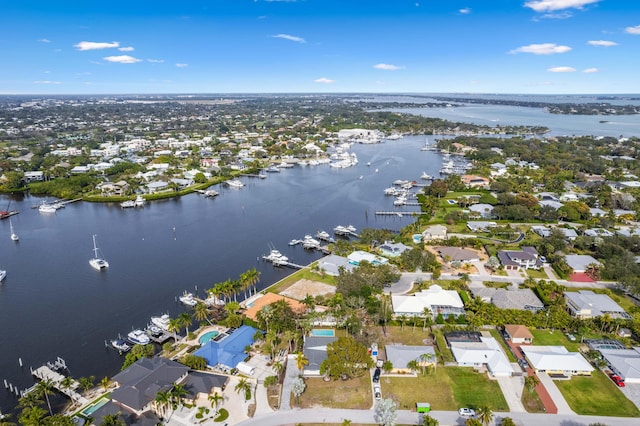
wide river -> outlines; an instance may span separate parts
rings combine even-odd
[[[397,179],[419,180],[423,171],[436,176],[441,165],[441,155],[432,151],[420,151],[426,137],[413,136],[382,144],[352,146],[360,162],[354,167],[339,170],[325,165],[292,168],[269,174],[267,179],[241,178],[247,186],[238,190],[216,187],[220,195],[210,200],[196,193],[176,199],[148,203],[144,209],[123,209],[117,204],[72,203],[53,214],[42,214],[34,207],[43,200],[29,196],[12,200],[9,209],[21,211],[11,221],[20,239],[17,243],[10,240],[10,220],[0,220],[0,268],[9,271],[0,288],[0,378],[23,390],[34,383],[29,370],[59,356],[65,360],[73,376],[111,376],[119,370],[123,360],[114,350],[106,349],[104,342],[149,323],[149,317],[168,312],[173,318],[186,309],[175,299],[186,290],[201,296],[217,282],[236,278],[247,269],[255,267],[261,272],[261,289],[292,273],[290,269],[275,268],[259,259],[273,245],[297,264],[307,264],[321,257],[319,253],[288,246],[289,240],[324,230],[331,232],[336,225],[398,229],[413,221],[410,217],[375,216],[377,210],[394,211],[393,197],[385,197],[382,191]],[[87,263],[92,256],[92,234],[97,234],[98,246],[111,267],[99,273]],[[0,390],[2,411],[9,412],[18,400],[8,391]],[[0,199],[3,209],[9,205],[9,198]],[[415,207],[404,207],[406,211],[419,210]],[[18,367],[21,357],[24,367]]]

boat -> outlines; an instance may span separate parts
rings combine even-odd
[[[163,335],[165,330],[164,330],[157,326],[152,324],[150,324],[147,328],[146,330],[147,334],[153,337],[159,337]]]
[[[146,200],[140,195],[138,195],[134,201],[135,208],[136,207],[144,207]]]
[[[425,172],[423,172],[421,176],[421,179],[426,180],[432,180],[433,178],[433,177]]]
[[[274,173],[279,173],[280,171],[281,170],[277,167],[272,165],[266,169],[267,172]]]
[[[275,266],[283,266],[287,264],[288,262],[288,257],[287,257],[279,252],[279,251],[275,249],[271,249],[269,255],[264,256],[264,259],[271,263]]]
[[[214,197],[220,194],[216,191],[211,189],[212,190],[206,190],[204,193],[205,196],[208,197]]]
[[[11,200],[10,200],[6,209],[0,211],[0,219],[5,219],[10,217],[19,213],[19,211],[15,210],[9,210],[11,202]]]
[[[160,316],[155,316],[151,317],[151,323],[156,326],[165,331],[168,331],[169,327],[170,319],[171,319],[169,315],[168,314],[164,314]]]
[[[16,241],[16,242],[19,241],[19,237],[15,232],[10,218],[10,224],[11,240]]]
[[[6,270],[0,270],[0,282],[1,282],[6,278],[7,272]]]
[[[298,239],[293,239],[288,243],[290,246],[294,246],[301,243],[303,241]]]
[[[54,205],[43,202],[38,208],[39,212],[44,213],[55,213],[57,210],[55,206]]]
[[[316,236],[318,239],[327,241],[331,239],[331,238],[330,234],[325,231],[318,231],[316,235]]]
[[[137,329],[128,333],[127,337],[130,342],[134,344],[145,345],[149,343],[150,343],[150,339],[148,335],[143,331],[139,329]]]
[[[367,162],[367,166],[370,166],[371,164],[371,162]]]
[[[98,270],[102,270],[108,267],[109,263],[105,260],[99,256],[99,250],[96,244],[96,236],[94,233],[93,237],[93,241],[94,249],[93,247],[94,256],[93,258],[89,260],[89,264],[95,269]]]
[[[192,293],[188,293],[186,292],[181,296],[179,298],[180,302],[187,306],[194,307],[197,303]]]
[[[136,205],[135,201],[131,200],[127,200],[120,203],[121,207],[122,208],[131,208],[136,207]]]
[[[227,185],[232,188],[240,188],[244,187],[244,183],[237,179],[227,180],[226,183]]]
[[[110,343],[112,347],[122,353],[127,352],[131,349],[131,346],[121,339],[115,339],[110,341]]]
[[[306,249],[319,249],[320,247],[320,242],[309,235],[306,235],[302,243],[303,248]]]

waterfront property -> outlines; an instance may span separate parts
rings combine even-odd
[[[285,301],[295,313],[301,313],[306,310],[306,306],[297,300],[282,296],[275,293],[266,293],[252,300],[244,313],[245,316],[250,319],[256,321],[258,312],[264,307],[280,301]]]
[[[248,356],[244,350],[253,343],[255,334],[258,330],[250,326],[244,325],[235,330],[231,329],[206,343],[192,354],[205,358],[209,367],[213,368],[217,367],[227,371],[237,367],[238,363],[244,361]]]
[[[401,315],[423,317],[425,312],[427,308],[434,318],[441,314],[445,318],[451,316],[457,317],[465,314],[464,305],[460,297],[456,291],[452,290],[445,290],[437,284],[433,284],[429,289],[418,292],[413,295],[392,295],[392,302],[394,313],[397,317]]]
[[[327,359],[327,345],[337,340],[337,337],[333,336],[307,336],[304,338],[303,353],[308,362],[308,364],[304,367],[303,376],[320,376],[320,368],[323,361]]]

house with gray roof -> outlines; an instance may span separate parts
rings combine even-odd
[[[607,362],[610,369],[620,376],[627,384],[640,384],[640,347],[634,347],[631,349],[601,349],[600,352]]]
[[[439,254],[443,260],[451,262],[456,261],[465,263],[472,262],[480,260],[479,256],[476,252],[472,250],[455,247],[442,246],[444,247],[436,247],[435,249]]]
[[[534,312],[534,313],[544,309],[544,305],[531,289],[522,289],[510,290],[502,288],[472,288],[472,293],[476,296],[487,302],[492,304],[501,309],[509,309],[526,310]]]
[[[468,221],[466,225],[469,230],[473,232],[485,232],[489,230],[490,228],[497,227],[497,223],[492,221]]]
[[[343,268],[346,272],[350,272],[357,267],[350,263],[346,257],[335,255],[329,255],[318,261],[318,265],[319,269],[324,271],[327,275],[336,276],[340,276],[340,269]]]
[[[140,415],[151,408],[151,404],[159,392],[168,391],[187,377],[189,368],[184,365],[162,357],[141,358],[123,371],[113,377],[113,381],[120,386],[110,394],[113,402],[134,413]]]
[[[389,257],[398,257],[404,252],[411,249],[411,248],[401,243],[396,243],[386,242],[378,247],[381,255]]]
[[[519,250],[503,250],[498,252],[497,255],[505,269],[510,270],[538,269],[542,267],[542,263],[538,258],[538,252],[534,247],[526,246]]]
[[[188,393],[185,397],[195,404],[198,399],[199,399],[206,403],[208,400],[208,396],[212,395],[217,392],[221,394],[226,387],[229,381],[229,376],[196,371],[191,371],[184,381],[180,383]]]
[[[422,233],[423,241],[438,240],[443,240],[447,238],[447,234],[448,230],[446,226],[442,225],[433,225],[426,228]]]
[[[588,270],[589,266],[593,264],[595,265],[602,266],[602,264],[590,255],[565,255],[565,261],[570,268],[575,272],[584,272]]]
[[[494,207],[492,205],[483,203],[478,203],[480,204],[475,204],[468,207],[468,210],[476,216],[486,219],[491,218]]]
[[[567,305],[571,314],[576,317],[582,319],[592,318],[607,315],[613,319],[631,319],[630,315],[626,313],[622,307],[621,307],[606,294],[597,294],[590,290],[581,290],[576,292],[570,292],[568,291],[564,293]]]
[[[323,361],[327,359],[327,345],[337,340],[337,337],[333,336],[307,336],[304,338],[303,353],[308,362],[308,364],[304,367],[303,376],[320,376],[320,368]]]
[[[393,367],[392,372],[409,372],[411,369],[407,367],[408,363],[414,360],[422,367],[429,365],[433,365],[437,359],[433,346],[389,345],[385,345],[386,359],[392,363]]]

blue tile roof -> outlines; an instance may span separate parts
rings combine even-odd
[[[213,366],[220,364],[230,368],[235,368],[238,363],[244,360],[247,356],[244,351],[247,346],[252,344],[254,340],[253,337],[258,330],[250,326],[243,325],[228,336],[218,341],[210,341],[192,354],[202,357],[206,359],[208,365]]]

